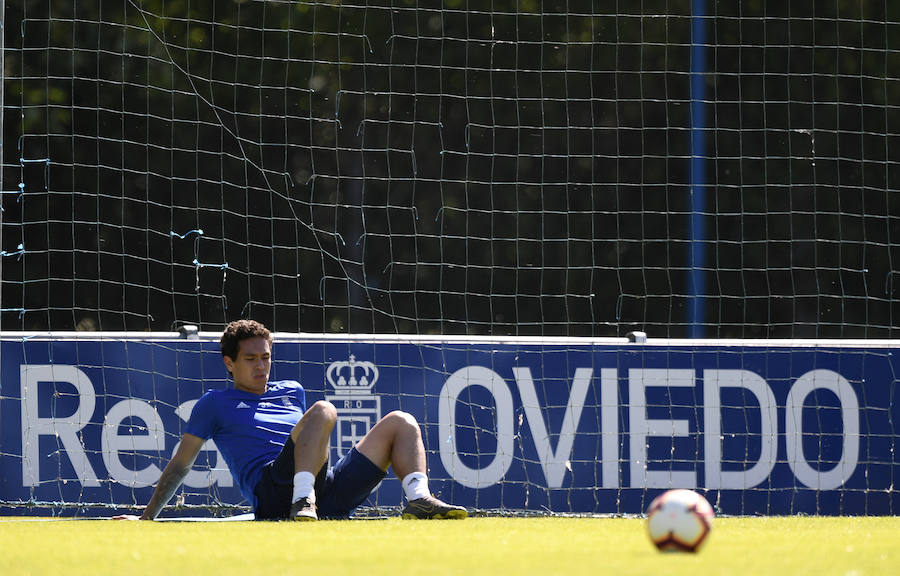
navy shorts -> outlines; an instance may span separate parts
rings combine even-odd
[[[350,452],[340,459],[334,467],[329,467],[327,462],[318,473],[315,482],[315,487],[317,511],[320,518],[331,519],[348,518],[355,508],[359,506],[385,476],[385,472],[353,447]],[[271,520],[287,518],[292,504],[294,468],[294,442],[289,436],[287,441],[277,457],[263,467],[261,477],[254,490],[257,502],[254,512],[256,520]]]

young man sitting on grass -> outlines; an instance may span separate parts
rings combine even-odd
[[[153,494],[140,519],[154,520],[186,477],[206,440],[212,438],[227,464],[244,497],[252,504],[256,519],[316,520],[320,518],[346,518],[361,504],[384,477],[390,465],[401,482],[408,502],[402,513],[404,519],[456,519],[468,516],[465,508],[444,503],[430,494],[426,473],[425,451],[418,423],[410,414],[398,410],[387,414],[332,468],[328,466],[329,438],[337,420],[337,409],[327,401],[316,402],[307,410],[304,390],[297,381],[270,382],[272,334],[256,321],[240,320],[229,324],[222,335],[220,344],[225,366],[233,377],[234,389],[207,391],[196,403],[177,451],[162,473]],[[138,519],[138,516],[124,515],[117,519]]]

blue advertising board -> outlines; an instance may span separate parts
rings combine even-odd
[[[409,412],[420,422],[427,449],[431,489],[449,501],[472,508],[577,513],[642,513],[655,495],[668,488],[697,488],[725,514],[894,514],[898,512],[897,361],[891,343],[654,341],[638,344],[622,340],[482,339],[395,337],[309,337],[277,335],[271,380],[296,379],[304,385],[309,403],[326,398],[338,407],[339,420],[332,438],[332,459],[349,449],[377,419],[395,409]],[[108,514],[109,509],[139,507],[147,502],[161,471],[175,449],[194,403],[206,389],[229,387],[216,339],[209,334],[198,340],[156,335],[37,336],[5,333],[0,341],[0,508],[22,514],[45,506],[80,507],[88,513]],[[246,505],[211,442],[186,480],[177,502],[192,507]],[[391,475],[372,496],[369,505],[400,506],[400,485]]]

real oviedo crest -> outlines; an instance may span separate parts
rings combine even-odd
[[[356,360],[355,356],[351,355],[348,361],[337,361],[330,364],[325,372],[326,379],[335,392],[331,395],[326,394],[325,399],[334,404],[339,414],[332,440],[332,446],[337,452],[335,461],[345,455],[371,428],[381,417],[380,398],[371,392],[379,376],[378,368],[372,362]]]

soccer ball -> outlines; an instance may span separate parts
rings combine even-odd
[[[673,489],[660,495],[652,501],[647,511],[647,522],[649,537],[659,550],[666,551],[677,551],[696,552],[705,541],[711,529],[714,512],[711,506],[705,498],[696,492],[685,489]]]

